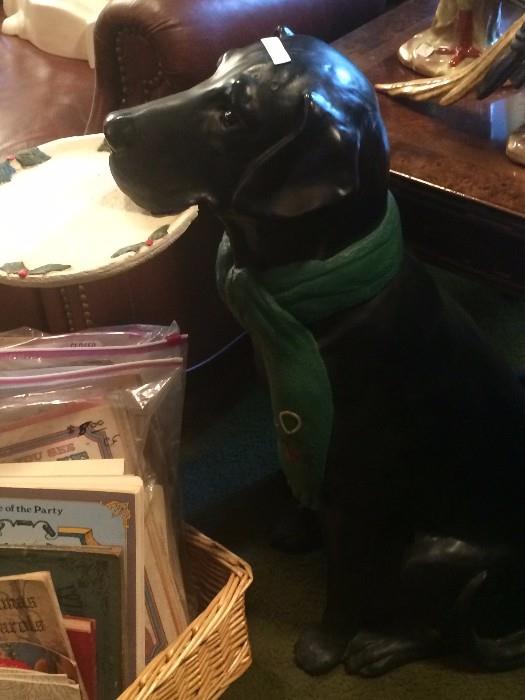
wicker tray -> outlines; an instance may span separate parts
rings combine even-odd
[[[184,632],[169,646],[152,660],[132,685],[119,696],[118,700],[184,700],[188,699],[211,700],[220,696],[236,678],[242,675],[251,663],[251,656],[245,612],[244,594],[253,577],[249,565],[223,547],[193,528],[187,526],[185,532],[186,549],[190,564],[190,578],[195,582],[198,607],[202,611]]]

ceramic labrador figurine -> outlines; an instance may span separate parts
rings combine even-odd
[[[182,93],[109,115],[105,127],[113,175],[120,187],[142,206],[159,214],[197,204],[210,207],[223,222],[226,233],[218,254],[218,280],[227,303],[252,336],[268,378],[283,467],[295,496],[304,505],[320,510],[328,563],[326,608],[319,622],[306,630],[296,644],[295,659],[310,674],[320,674],[342,662],[350,672],[372,677],[413,660],[456,650],[486,669],[507,669],[525,663],[525,395],[513,373],[490,348],[464,313],[441,294],[427,271],[404,249],[398,210],[388,190],[388,143],[373,89],[357,68],[332,48],[314,38],[280,33],[289,61],[276,63],[262,43],[226,53],[212,78]]]

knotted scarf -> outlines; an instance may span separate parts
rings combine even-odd
[[[220,293],[238,321],[248,332],[263,361],[269,384],[275,425],[278,433],[279,451],[284,472],[294,495],[302,505],[313,508],[318,506],[331,436],[334,410],[331,387],[324,361],[308,325],[341,311],[370,300],[382,290],[400,269],[403,247],[399,213],[393,196],[389,194],[386,214],[378,226],[369,234],[328,259],[294,263],[261,272],[235,267],[228,237],[224,236],[219,247],[217,262],[217,280]]]

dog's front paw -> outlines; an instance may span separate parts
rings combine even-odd
[[[345,662],[346,672],[366,677],[377,677],[403,665],[417,660],[424,659],[439,655],[443,650],[443,644],[440,637],[434,632],[428,631],[427,633],[416,636],[400,636],[362,632],[358,633],[348,644]]]
[[[307,628],[296,643],[294,651],[294,658],[297,665],[306,672],[312,675],[320,675],[330,670],[343,661],[349,637],[347,634],[343,634],[328,630],[320,625],[314,625]]]

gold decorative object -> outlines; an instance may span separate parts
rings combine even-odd
[[[131,518],[131,514],[128,503],[116,501],[111,501],[104,504],[112,513],[113,517],[117,517],[121,518],[123,524],[126,529],[129,527],[129,522]]]

